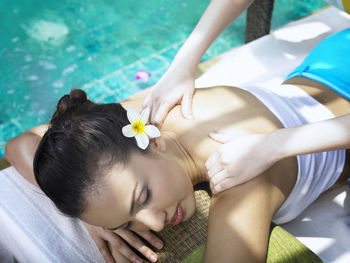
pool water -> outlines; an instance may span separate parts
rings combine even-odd
[[[70,0],[62,1],[46,0],[1,0],[0,5],[0,157],[3,157],[5,145],[7,140],[36,125],[48,122],[58,100],[73,87],[83,88],[88,94],[90,98],[98,102],[113,102],[121,100],[155,83],[166,70],[176,53],[192,30],[208,4],[210,0],[182,0],[176,1],[164,0],[160,1],[154,0],[145,1],[133,0]],[[306,15],[326,5],[322,0],[276,0],[275,5],[272,26],[274,28]],[[210,59],[227,50],[244,43],[245,13],[228,28],[205,54],[201,61]],[[135,79],[135,73],[140,70],[145,70],[151,73],[151,77],[145,82]]]

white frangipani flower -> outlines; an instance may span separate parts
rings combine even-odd
[[[148,108],[144,109],[141,114],[136,110],[130,107],[127,111],[127,116],[130,123],[122,128],[122,132],[124,136],[129,137],[135,137],[138,146],[142,149],[146,149],[149,144],[149,138],[155,138],[160,136],[160,131],[156,126],[152,125],[145,125],[147,124],[150,112]]]

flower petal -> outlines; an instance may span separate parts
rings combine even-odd
[[[144,150],[146,149],[149,143],[149,140],[146,134],[144,133],[140,133],[142,134],[138,134],[135,136],[137,143],[138,147],[139,147]]]
[[[160,132],[158,128],[156,126],[152,125],[147,125],[145,128],[145,132],[148,136],[150,138],[155,138],[160,136]]]
[[[147,108],[149,107],[145,108],[142,112],[140,116],[140,121],[145,124],[147,123],[149,118],[150,112],[149,108]]]
[[[130,123],[132,123],[139,120],[140,119],[140,115],[138,111],[137,110],[132,108],[128,108],[127,113],[128,121],[129,119]]]
[[[122,128],[122,132],[124,136],[129,137],[133,137],[137,134],[136,133],[132,128],[132,125],[130,124],[128,125],[127,125]]]

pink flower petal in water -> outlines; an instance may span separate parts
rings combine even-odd
[[[140,70],[136,73],[135,78],[144,82],[147,82],[149,78],[151,75],[150,73],[144,70]]]

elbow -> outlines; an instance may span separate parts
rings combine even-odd
[[[13,159],[15,148],[16,147],[15,144],[16,144],[15,142],[15,138],[10,139],[6,144],[5,149],[5,158],[12,166],[13,164]]]

